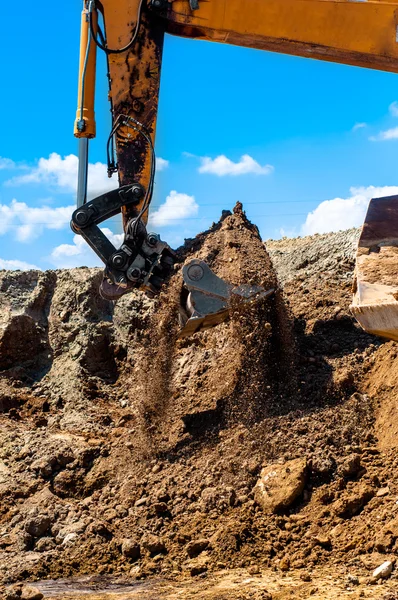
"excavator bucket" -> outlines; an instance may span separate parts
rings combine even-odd
[[[379,336],[398,341],[398,196],[371,199],[359,242],[356,261],[356,282],[354,288],[354,296],[351,309],[355,317],[362,327],[368,332]]]
[[[182,328],[179,334],[180,338],[187,337],[199,331],[211,328],[225,321],[229,316],[231,303],[236,301],[245,303],[259,300],[270,296],[275,292],[273,288],[266,290],[262,286],[247,285],[234,286],[215,275],[206,263],[198,259],[194,259],[184,266],[182,270],[184,284],[182,292],[180,315],[180,321]]]

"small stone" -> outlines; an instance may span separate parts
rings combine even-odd
[[[51,550],[55,548],[56,546],[55,540],[51,537],[41,537],[37,542],[35,546],[35,550],[39,552],[43,552]]]
[[[64,538],[62,542],[62,545],[67,546],[73,545],[77,540],[78,535],[75,533],[68,533]]]
[[[118,515],[117,511],[115,509],[111,508],[107,510],[106,510],[103,515],[105,520],[109,522],[111,522],[117,519]]]
[[[389,487],[384,487],[379,489],[376,494],[377,497],[383,497],[389,494]]]
[[[332,474],[335,468],[335,464],[331,457],[319,455],[317,455],[312,458],[311,465],[311,469],[313,473],[318,475],[325,476]]]
[[[284,556],[280,561],[279,563],[279,567],[281,571],[285,572],[289,570],[290,566],[290,559],[288,556]]]
[[[193,558],[197,556],[202,552],[208,548],[209,544],[209,540],[207,539],[200,539],[196,540],[193,540],[188,543],[186,547],[186,549],[187,553],[190,558]]]
[[[289,461],[284,464],[273,464],[268,466],[261,471],[260,477],[253,490],[255,502],[260,505],[264,512],[270,514],[275,513],[287,508],[303,493],[306,479],[307,466],[306,459],[299,458]]]
[[[257,459],[253,458],[251,459],[250,459],[248,463],[247,468],[250,474],[254,475],[259,472],[260,466],[261,466],[259,461]]]
[[[201,497],[201,503],[204,510],[209,510],[216,507],[218,499],[219,499],[219,495],[216,488],[212,487],[209,487],[202,490]]]
[[[16,542],[18,549],[18,550],[23,551],[31,550],[33,546],[34,540],[33,536],[32,536],[28,533],[25,531],[20,531],[16,536]]]
[[[208,558],[203,555],[202,556],[194,559],[189,562],[189,571],[191,576],[196,576],[200,575],[204,573],[208,570]]]
[[[157,514],[163,514],[168,512],[168,507],[166,503],[162,502],[157,502],[159,503],[155,503],[153,506],[154,509]]]
[[[5,590],[4,600],[42,600],[44,596],[36,587],[30,585],[14,584]]]
[[[21,600],[22,589],[22,585],[20,584],[15,584],[5,589],[7,590],[5,590],[4,600]]]
[[[166,546],[161,538],[155,535],[151,534],[144,534],[141,540],[142,545],[150,554],[154,555],[167,552]]]
[[[375,569],[372,575],[372,580],[375,582],[382,578],[386,579],[391,575],[393,568],[393,563],[390,561],[386,561],[381,565]]]
[[[43,595],[37,588],[29,585],[24,585],[22,589],[22,591],[21,600],[42,600],[44,596]]]
[[[152,469],[152,473],[156,474],[160,472],[162,469],[162,465],[159,463],[157,463]]]
[[[137,559],[140,557],[140,545],[135,540],[131,539],[124,539],[122,543],[122,554],[128,558]]]
[[[239,495],[236,500],[236,503],[238,506],[246,504],[248,501],[248,496],[244,494],[243,495]]]
[[[40,537],[44,535],[48,530],[51,526],[52,522],[49,516],[43,514],[30,519],[25,523],[25,531],[34,537]]]
[[[257,566],[259,565],[252,565],[247,568],[249,575],[259,575],[261,572],[259,567]]]
[[[360,582],[358,577],[354,575],[350,574],[348,574],[347,578],[347,582],[349,585],[353,585],[355,586],[359,585]]]
[[[142,497],[138,500],[135,502],[135,506],[138,507],[140,507],[146,505],[149,498],[144,496],[145,497]]]
[[[393,545],[395,538],[393,534],[389,531],[383,530],[376,538],[375,543],[375,547],[378,552],[387,553]]]
[[[75,480],[75,472],[72,470],[64,470],[57,474],[53,481],[53,488],[55,494],[61,497],[67,497],[70,493],[71,489],[73,489],[76,483]]]
[[[253,600],[273,600],[273,597],[271,593],[266,590],[260,590],[262,591],[258,591],[254,597]]]
[[[190,569],[190,573],[192,577],[197,576],[207,571],[207,566],[205,565],[193,565]]]
[[[331,545],[331,541],[329,537],[325,535],[319,535],[314,537],[314,539],[317,544],[324,548],[329,548]]]
[[[368,485],[364,485],[352,495],[342,498],[336,501],[334,504],[335,513],[340,517],[345,518],[350,518],[359,513],[364,506],[372,499],[375,494],[375,490]]]
[[[345,458],[341,464],[338,469],[338,473],[342,476],[348,478],[357,475],[361,468],[360,455],[356,454],[352,454]]]
[[[312,578],[309,572],[305,571],[301,573],[300,574],[300,579],[305,582],[311,582],[312,580]]]

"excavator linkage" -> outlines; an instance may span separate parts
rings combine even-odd
[[[356,278],[353,302],[351,308],[354,315],[362,327],[368,332],[379,336],[398,341],[398,196],[371,199],[358,245],[356,264]]]

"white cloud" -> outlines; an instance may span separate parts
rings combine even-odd
[[[17,260],[0,259],[0,269],[11,270],[31,270],[29,269],[37,270],[41,270],[36,266],[23,261]]]
[[[156,169],[158,172],[166,170],[169,166],[169,161],[160,157],[156,157]]]
[[[210,157],[201,157],[201,165],[198,169],[199,173],[205,173],[214,174],[218,176],[225,176],[229,175],[234,176],[249,174],[249,173],[259,175],[267,175],[273,172],[274,168],[272,165],[266,165],[262,166],[248,154],[242,156],[239,162],[234,162],[224,155],[221,155],[212,160]]]
[[[298,236],[297,230],[296,228],[292,228],[286,229],[282,227],[283,228],[278,228],[280,229],[276,231],[277,238],[281,237],[284,238],[293,238]]]
[[[367,127],[367,123],[363,122],[358,122],[353,126],[352,131],[356,131],[360,129],[365,128]]]
[[[390,114],[395,117],[398,117],[398,102],[396,101],[395,101],[390,104],[389,109]]]
[[[44,184],[53,187],[58,191],[67,193],[76,192],[77,186],[78,162],[78,157],[72,154],[63,158],[58,154],[54,152],[48,158],[40,158],[36,166],[28,170],[26,174],[12,178],[6,184],[10,186],[16,186],[30,184]],[[88,172],[88,197],[90,199],[118,187],[117,180],[108,178],[106,165],[102,163],[98,162],[96,163],[89,163]]]
[[[350,188],[350,196],[347,198],[336,198],[321,202],[315,210],[309,213],[301,229],[302,235],[311,235],[317,233],[324,233],[342,230],[360,226],[364,220],[370,199],[380,197],[394,195],[398,194],[398,186],[383,186],[381,187],[370,186],[366,187],[354,187]]]
[[[54,248],[49,258],[50,263],[57,268],[73,268],[81,266],[94,267],[102,264],[98,257],[81,236],[77,234],[73,236],[73,244],[62,244]]]
[[[0,155],[0,170],[11,170],[16,168],[17,167],[16,163],[12,160],[8,158],[2,157]]]
[[[49,262],[57,268],[72,268],[82,266],[92,267],[97,266],[103,266],[102,262],[84,240],[81,235],[73,235],[73,244],[61,244],[53,249],[49,258]],[[124,234],[114,234],[109,228],[101,228],[102,231],[114,245],[116,248],[120,247]]]
[[[198,214],[199,207],[195,200],[194,196],[190,196],[173,190],[167,197],[165,202],[160,206],[158,210],[151,214],[149,222],[150,226],[159,227],[167,225],[176,225],[181,220]]]
[[[13,230],[16,240],[22,242],[29,242],[39,237],[45,229],[52,229],[59,230],[69,225],[71,215],[75,207],[71,206],[53,208],[48,206],[36,207],[30,207],[26,203],[18,201],[14,199],[9,205],[5,204],[0,204],[0,236]]]
[[[124,234],[123,233],[119,234],[114,234],[109,228],[105,227],[100,230],[106,235],[113,245],[117,248],[119,248],[122,243],[124,238]]]
[[[370,141],[386,141],[394,139],[398,139],[398,126],[387,130],[381,131],[375,136],[368,137]]]

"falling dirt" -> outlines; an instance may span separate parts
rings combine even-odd
[[[0,581],[6,587],[19,582],[34,581],[46,598],[209,598],[215,599],[324,598],[398,598],[398,579],[395,563],[398,551],[397,399],[398,346],[363,333],[349,312],[357,231],[267,242],[267,252],[256,229],[239,209],[178,249],[179,260],[167,291],[154,301],[138,293],[125,296],[115,305],[98,297],[100,270],[84,268],[49,272],[0,272]],[[232,308],[230,320],[214,329],[178,340],[178,310],[182,264],[194,257],[207,261],[216,274],[235,284],[251,283],[277,289],[272,299]],[[372,580],[373,570],[389,560],[394,570],[384,579]],[[12,599],[12,586],[3,596]]]

